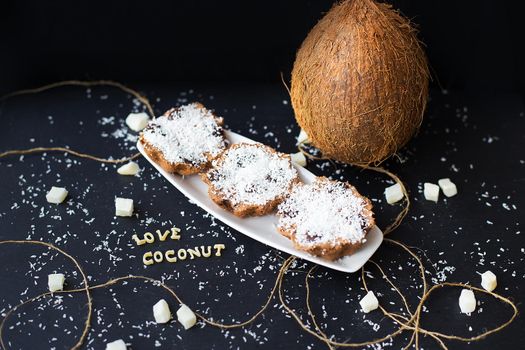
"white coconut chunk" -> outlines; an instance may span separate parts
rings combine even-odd
[[[126,344],[125,343],[122,339],[119,339],[112,342],[106,344],[106,350],[126,350],[127,348]]]
[[[187,306],[183,304],[178,310],[176,314],[177,314],[177,318],[178,320],[183,326],[186,330],[192,327],[196,324],[196,316],[192,310]]]
[[[132,199],[122,198],[117,197],[115,200],[115,215],[118,216],[128,217],[132,216],[133,212],[133,201]]]
[[[138,132],[145,128],[147,125],[149,121],[149,117],[146,113],[142,112],[140,113],[130,113],[127,117],[125,122],[131,130]]]
[[[430,183],[424,183],[424,195],[426,200],[437,202],[439,197],[439,191],[440,189],[438,185]]]
[[[386,188],[385,189],[384,193],[388,204],[393,204],[397,202],[403,198],[404,196],[402,189],[399,183],[397,183],[393,185]]]
[[[297,145],[298,145],[308,140],[308,136],[306,132],[302,129],[301,128],[299,135],[297,137]]]
[[[117,172],[122,175],[128,175],[132,176],[137,174],[140,170],[140,169],[137,163],[132,161],[130,161],[130,162],[124,165],[123,165],[117,169]]]
[[[449,178],[439,179],[438,183],[445,196],[450,197],[451,197],[457,194],[457,189],[456,185],[452,182],[451,182]]]
[[[496,288],[497,284],[497,278],[496,276],[493,272],[489,271],[485,271],[481,276],[481,284],[484,289],[490,292],[491,292]]]
[[[475,311],[476,307],[476,301],[475,296],[473,291],[469,289],[463,289],[461,292],[459,299],[459,305],[462,313],[471,313]]]
[[[60,273],[57,273],[53,274],[49,274],[48,277],[48,287],[50,292],[54,292],[63,290],[64,282],[65,282],[65,278],[64,274]]]
[[[290,155],[291,157],[291,161],[296,164],[305,167],[307,164],[307,160],[305,156],[302,152],[298,152]]]
[[[379,306],[378,300],[375,295],[372,291],[369,291],[359,302],[363,312],[368,313],[378,308]]]
[[[171,314],[168,303],[163,299],[160,299],[153,307],[153,313],[156,323],[165,323],[169,322],[171,318]]]
[[[63,202],[67,196],[68,192],[65,188],[53,186],[50,191],[46,194],[46,198],[47,202],[55,204],[59,204]]]

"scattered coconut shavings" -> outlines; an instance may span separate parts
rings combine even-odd
[[[190,203],[143,160],[137,160],[144,168],[140,178],[123,178],[116,173],[117,165],[100,164],[59,153],[3,158],[4,183],[0,191],[6,200],[0,203],[0,221],[5,239],[31,239],[50,242],[74,254],[81,262],[92,285],[104,282],[111,276],[134,274],[150,275],[165,282],[183,295],[198,311],[216,321],[228,323],[243,321],[257,311],[272,287],[285,255],[245,237]],[[465,107],[446,104],[442,113],[432,113],[438,104],[434,101],[421,132],[425,140],[444,140],[435,145],[432,156],[439,176],[451,176],[456,167],[466,191],[461,201],[451,202],[434,213],[416,193],[418,176],[404,175],[408,189],[414,191],[414,205],[400,233],[419,255],[426,256],[426,274],[429,282],[436,283],[446,280],[479,283],[477,271],[492,270],[507,281],[501,287],[504,295],[515,297],[523,293],[525,250],[521,217],[523,202],[517,187],[502,184],[518,184],[525,160],[520,153],[501,161],[516,167],[518,173],[500,172],[489,177],[471,176],[472,172],[483,172],[487,157],[475,155],[466,164],[457,154],[468,150],[466,143],[453,141],[464,133],[473,146],[493,149],[515,142],[500,130],[487,130],[476,113]],[[107,152],[100,150],[97,155],[125,156],[134,152],[137,135],[128,129],[123,120],[129,112],[143,112],[141,101],[114,92],[88,88],[79,92],[80,115],[85,120],[71,120],[70,113],[43,114],[34,127],[47,132],[23,134],[19,147],[34,147],[44,144],[77,148],[90,152],[94,151],[88,143],[105,143]],[[140,309],[140,301],[168,297],[155,284],[136,281],[127,282],[96,291],[92,327],[83,347],[90,350],[101,349],[118,334],[134,347],[151,349],[195,345],[193,336],[179,327],[160,328],[142,315],[150,313],[150,308]],[[357,330],[366,338],[373,338],[379,325],[383,334],[392,330],[392,326],[378,315],[361,315],[355,307],[362,292],[359,274],[339,274],[326,269],[316,269],[310,281],[313,292],[311,301],[318,323],[330,339],[353,340]],[[46,298],[18,311],[6,323],[4,336],[11,348],[27,348],[25,338],[42,339],[41,348],[60,349],[80,335],[85,317],[85,308],[79,308],[83,296],[71,294]],[[201,323],[196,331],[204,335],[209,347],[228,348],[275,347],[283,344],[281,339],[288,339],[286,346],[317,349],[324,343],[299,331],[278,301],[274,300],[264,315],[242,330],[210,328]],[[2,250],[5,262],[1,282],[11,289],[1,296],[0,316],[15,305],[45,290],[47,273],[63,271],[71,278],[71,288],[82,286],[81,279],[71,263],[53,252],[25,247],[21,252],[28,252],[23,264],[10,263],[7,247]],[[157,270],[144,270],[140,259],[145,250],[129,242],[131,234],[177,226],[183,230],[182,244],[204,244],[217,238],[227,244],[229,254],[215,264],[186,260],[183,268],[175,269],[167,264],[157,266]],[[299,133],[288,106],[271,111],[289,115],[290,124],[274,123],[262,103],[253,110],[251,102],[233,103],[218,92],[214,106],[222,113],[231,112],[227,120],[236,131],[288,152],[294,151],[293,136]],[[382,197],[382,189],[392,183],[379,176],[354,171],[344,164],[318,161],[309,163],[310,169],[335,179],[351,181],[369,193],[386,225],[388,208]],[[416,301],[423,289],[415,261],[384,244],[375,257],[391,279],[409,294],[409,302]],[[111,192],[141,199],[140,216],[129,223],[99,215],[113,205],[113,196],[106,202],[102,178],[111,180]],[[311,264],[297,261],[288,272],[284,285],[286,301],[303,312],[300,316],[315,330],[304,307],[304,277]],[[157,107],[211,99],[209,95],[189,90],[178,95],[171,91],[161,99],[147,94]],[[405,147],[390,164],[406,161],[410,170],[433,163],[419,156],[424,148],[416,139],[412,146]],[[72,195],[62,207],[46,206],[45,189],[57,183],[72,190]],[[408,343],[412,332],[366,348],[372,349],[399,348]],[[454,214],[463,204],[464,199],[473,210],[485,213],[469,222]],[[21,116],[6,108],[1,111],[8,125],[17,125]],[[372,268],[367,282],[389,289],[377,271]],[[398,297],[386,295],[383,299],[401,314],[404,309]],[[464,325],[465,331],[479,332],[478,323]],[[438,121],[448,113],[452,117],[444,128]],[[45,128],[50,125],[69,131],[64,134]],[[55,95],[60,103],[60,90],[49,92],[50,101]],[[97,100],[96,111],[89,109],[89,100]],[[159,250],[178,247],[167,244],[158,245]],[[12,148],[11,141],[4,141],[4,149]],[[428,317],[429,310],[425,304],[421,310]],[[81,126],[71,131],[67,125]],[[280,107],[283,96],[275,100]],[[525,114],[520,111],[521,125]],[[108,100],[99,93],[108,93]],[[275,327],[284,322],[287,327]],[[228,110],[219,106],[230,105]]]
[[[284,196],[297,177],[297,173],[291,162],[289,156],[277,152],[266,146],[258,144],[236,144],[226,151],[218,160],[213,163],[214,168],[208,172],[207,176],[214,188],[235,205],[243,203],[257,205],[263,205],[277,198]]]
[[[278,207],[279,223],[279,229],[285,231],[293,231],[293,240],[303,246],[312,246],[322,244],[337,245],[343,241],[355,244],[364,242],[367,230],[372,223],[371,214],[367,206],[367,201],[344,183],[336,182],[325,179],[318,179],[311,184],[299,184],[295,186],[287,199]]]
[[[216,157],[224,148],[225,143],[219,118],[215,117],[212,113],[201,105],[196,103],[193,103],[169,110],[166,114],[151,121],[142,133],[143,139],[162,152],[165,159],[172,163],[182,163],[189,162],[194,165],[198,165],[208,161],[208,156]]]

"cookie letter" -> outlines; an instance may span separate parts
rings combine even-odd
[[[179,261],[180,260],[185,260],[187,256],[187,254],[186,250],[181,248],[182,249],[179,249],[177,253]]]
[[[194,256],[201,257],[201,254],[198,248],[199,247],[195,247],[195,249],[190,249],[192,248],[187,249],[187,251],[190,255],[190,259],[194,259],[196,257]]]
[[[153,256],[153,255],[151,251],[144,253],[143,257],[143,261],[144,265],[151,265],[155,262],[151,259]]]
[[[207,252],[205,252],[205,248],[204,246],[200,246],[202,254],[203,257],[207,258],[211,256],[211,246],[207,246]]]
[[[132,238],[136,243],[136,244],[140,246],[141,245],[143,245],[147,242],[144,240],[139,239],[137,235],[135,233],[132,237]]]
[[[166,261],[173,263],[177,261],[177,258],[174,256],[175,254],[174,250],[167,250],[165,254]]]
[[[155,251],[153,255],[153,258],[156,263],[158,263],[162,262],[164,257],[162,253],[163,252],[157,251]]]
[[[158,236],[160,241],[165,241],[169,235],[170,233],[169,229],[168,231],[167,229],[163,235],[160,230],[156,230],[156,232]]]
[[[221,250],[226,248],[224,244],[215,244],[214,246],[214,250],[215,248],[216,250],[215,256],[221,256]]]
[[[155,239],[153,234],[149,232],[147,232],[144,234],[144,238],[147,243],[153,243]]]
[[[180,240],[180,234],[181,230],[178,228],[177,227],[173,227],[171,230],[172,233],[171,238],[173,240]]]

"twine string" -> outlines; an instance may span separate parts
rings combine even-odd
[[[109,86],[114,87],[133,96],[144,105],[151,117],[155,116],[152,105],[146,97],[137,91],[118,82],[107,80],[89,81],[71,80],[67,80],[49,84],[36,88],[20,90],[10,93],[0,97],[0,101],[3,101],[13,97],[30,94],[35,94],[59,87],[70,86],[82,86],[86,87],[101,86]],[[136,153],[130,156],[119,159],[105,158],[98,157],[90,154],[76,151],[66,147],[36,147],[22,150],[9,150],[0,153],[0,158],[1,158],[13,155],[21,155],[50,152],[63,152],[82,158],[90,159],[102,163],[110,163],[117,164],[130,161],[141,156],[141,153]]]
[[[78,80],[64,80],[66,81],[61,81],[34,88],[19,90],[7,94],[0,97],[0,102],[16,96],[40,93],[55,88],[69,86],[81,86],[85,87],[102,86],[110,86],[121,90],[133,96],[146,107],[151,117],[156,116],[148,99],[143,95],[137,91],[121,83],[115,81],[107,80],[86,81]]]
[[[403,331],[408,330],[413,332],[408,344],[403,349],[408,349],[411,345],[415,343],[415,348],[419,349],[418,335],[421,334],[427,335],[434,339],[442,349],[449,349],[442,339],[466,342],[470,342],[482,340],[489,335],[500,331],[512,323],[518,315],[518,310],[513,301],[497,293],[487,291],[483,289],[462,283],[454,282],[444,282],[434,285],[428,289],[425,281],[423,293],[417,306],[415,313],[411,312],[406,298],[400,290],[386,274],[379,264],[372,260],[368,262],[378,268],[382,276],[401,298],[406,309],[410,317],[391,312],[380,305],[379,308],[383,313],[387,317],[399,325],[397,329],[383,337],[369,341],[359,342],[340,342],[330,339],[317,323],[314,324],[316,329],[314,332],[300,317],[297,312],[288,305],[285,299],[284,289],[282,288],[284,278],[279,281],[279,297],[282,305],[293,317],[302,329],[332,347],[360,347],[378,344],[393,338],[402,333]],[[446,287],[465,288],[469,288],[477,292],[488,294],[498,300],[511,306],[513,312],[507,321],[491,329],[485,331],[475,336],[466,337],[429,330],[421,327],[421,322],[420,318],[422,311],[424,305],[435,290]],[[400,242],[390,239],[384,240],[400,247],[410,254],[417,262],[421,279],[425,280],[424,271],[424,267],[420,258],[411,251],[407,246]],[[305,285],[306,293],[306,302],[309,315],[312,319],[315,319],[310,300],[311,295],[309,282],[307,277]],[[363,288],[368,292],[369,290],[366,281],[366,275],[363,268],[361,273]]]
[[[88,154],[75,151],[68,148],[62,147],[37,147],[33,148],[20,150],[10,150],[0,153],[0,158],[1,158],[13,155],[22,155],[39,153],[54,152],[62,152],[70,154],[77,157],[84,158],[92,160],[103,163],[108,163],[117,164],[127,162],[137,158],[141,156],[141,154],[137,153],[130,156],[118,159],[102,158]]]
[[[310,298],[310,288],[306,287],[306,304],[308,312],[308,314],[317,331],[323,336],[327,338],[329,338],[327,336],[317,322],[314,312],[313,313],[311,305],[308,301]],[[318,265],[314,265],[308,272],[305,277],[305,286],[310,286],[309,285],[309,279],[314,270],[318,269]],[[332,350],[333,348],[330,342],[325,342],[329,350]]]
[[[403,249],[417,262],[423,288],[422,294],[416,308],[413,312],[406,298],[377,262],[371,260],[366,264],[371,264],[377,268],[382,277],[401,299],[408,316],[386,310],[383,306],[379,307],[385,316],[398,325],[397,329],[382,337],[362,342],[340,342],[329,338],[318,322],[311,304],[311,295],[310,280],[317,266],[313,266],[307,273],[305,278],[306,303],[308,315],[315,329],[311,329],[287,303],[283,286],[286,274],[297,258],[293,256],[288,257],[283,263],[277,274],[274,284],[264,304],[246,321],[228,324],[215,321],[199,313],[195,315],[208,325],[224,329],[244,327],[259,317],[268,307],[276,292],[281,304],[303,330],[326,344],[330,350],[336,347],[361,347],[381,343],[393,338],[407,330],[413,332],[404,350],[414,345],[419,350],[419,334],[427,335],[434,339],[442,349],[448,349],[443,339],[467,342],[479,341],[489,335],[500,331],[512,323],[517,316],[518,310],[513,301],[499,294],[461,283],[453,282],[442,282],[429,288],[425,276],[425,268],[420,258],[406,245],[399,241],[384,237],[384,241]],[[506,322],[472,337],[465,337],[425,329],[421,327],[421,314],[425,303],[434,291],[444,287],[469,288],[478,292],[487,294],[502,302],[511,306],[513,314]],[[73,262],[83,278],[83,288],[54,292],[46,292],[29,299],[9,309],[0,323],[0,345],[6,350],[3,331],[6,320],[20,307],[54,294],[83,292],[86,296],[88,309],[81,335],[71,349],[77,350],[83,343],[89,331],[93,308],[92,297],[90,291],[108,287],[127,280],[140,280],[153,283],[169,292],[177,302],[182,304],[182,300],[173,289],[162,282],[151,277],[132,275],[117,277],[97,285],[90,286],[82,267],[74,257],[63,250],[49,243],[38,241],[0,240],[0,244],[29,244],[44,246],[63,255]],[[120,83],[106,80],[88,81],[68,80],[47,85],[33,89],[21,90],[1,97],[0,101],[19,95],[37,93],[61,86],[112,86],[132,95],[143,104],[153,117],[154,113],[148,99],[136,91]],[[37,147],[23,150],[10,150],[0,153],[0,158],[15,155],[50,152],[63,152],[79,157],[105,163],[121,163],[140,157],[139,153],[120,159],[102,158],[63,147]],[[358,164],[352,164],[363,169],[380,173],[389,176],[395,183],[399,184],[404,195],[404,199],[401,203],[401,210],[391,223],[382,232],[386,236],[399,227],[409,211],[410,203],[408,192],[400,178],[383,167]],[[314,156],[303,148],[309,141],[304,141],[298,145],[299,150],[309,158],[316,160],[328,160],[321,156]],[[361,270],[361,279],[364,289],[368,291],[366,280],[365,265]]]
[[[384,337],[370,341],[353,343],[333,341],[327,337],[325,332],[314,322],[316,331],[311,330],[301,319],[293,309],[286,305],[281,281],[279,291],[279,296],[282,304],[298,323],[301,328],[330,346],[345,347],[359,347],[377,344],[394,337],[406,330],[412,330],[412,335],[408,344],[403,348],[408,349],[414,344],[415,348],[419,349],[419,334],[428,335],[436,341],[441,348],[448,349],[443,339],[467,342],[478,341],[493,333],[500,331],[512,323],[517,316],[518,310],[513,301],[499,294],[458,282],[444,282],[436,284],[429,288],[425,276],[425,270],[422,260],[406,245],[402,242],[385,237],[384,241],[402,248],[406,252],[417,262],[419,273],[423,287],[422,295],[414,313],[411,310],[405,296],[387,275],[377,262],[370,260],[366,263],[376,266],[382,276],[400,297],[410,318],[386,310],[382,305],[378,306],[384,315],[398,324],[398,328]],[[424,305],[434,290],[446,287],[454,287],[469,288],[476,291],[488,294],[497,299],[511,306],[513,314],[507,321],[496,327],[472,337],[465,337],[428,330],[421,327],[421,314]],[[379,166],[352,164],[358,167],[387,175],[400,186],[405,200],[401,203],[402,209],[394,219],[385,229],[382,233],[386,236],[399,227],[409,211],[410,203],[408,192],[400,178],[395,174]],[[308,279],[306,279],[305,287],[306,291],[306,301],[309,317],[315,321],[315,316],[310,305],[310,289]],[[321,156],[313,156],[302,147],[308,140],[298,145],[299,150],[308,157],[315,160],[326,160]],[[366,281],[365,266],[361,270],[361,278],[364,290],[369,291]]]
[[[91,321],[93,306],[91,293],[86,275],[83,269],[79,263],[74,257],[63,250],[47,242],[28,240],[4,240],[0,241],[0,245],[8,244],[37,245],[44,246],[57,252],[66,257],[75,264],[76,269],[78,270],[82,277],[83,288],[80,288],[79,291],[83,291],[85,293],[87,301],[87,313],[83,328],[81,335],[75,344],[70,348],[73,350],[80,348],[84,341],[88,333]],[[8,310],[0,324],[0,344],[3,349],[8,349],[3,340],[3,327],[7,318],[22,305],[32,302],[40,298],[42,296],[37,296]],[[52,294],[49,292],[45,293],[45,295]]]
[[[72,261],[82,277],[83,287],[69,290],[63,290],[52,292],[45,292],[30,298],[14,306],[6,312],[4,317],[0,323],[0,344],[3,349],[8,349],[4,339],[4,327],[6,322],[15,311],[21,307],[30,304],[43,298],[60,294],[70,294],[82,292],[85,293],[87,301],[87,313],[81,335],[75,344],[70,348],[73,350],[79,349],[84,342],[88,334],[92,317],[93,307],[92,290],[106,288],[127,280],[142,280],[162,288],[171,294],[179,304],[184,304],[182,300],[173,289],[161,281],[147,276],[135,275],[130,275],[114,278],[100,284],[90,286],[84,271],[77,259],[68,253],[52,244],[46,242],[27,240],[5,240],[0,242],[0,245],[9,244],[18,244],[37,245],[44,246],[59,253]],[[278,287],[278,281],[282,278],[288,263],[294,259],[293,257],[288,257],[284,262],[277,274],[275,282],[264,304],[251,316],[245,321],[227,324],[215,321],[195,311],[196,316],[208,325],[223,329],[230,329],[243,327],[251,323],[259,317],[268,307],[275,294]]]

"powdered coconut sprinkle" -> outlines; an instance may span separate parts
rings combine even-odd
[[[312,247],[318,245],[336,246],[345,242],[353,244],[363,243],[367,232],[373,221],[371,207],[366,199],[360,196],[352,186],[341,182],[331,181],[325,178],[318,178],[311,184],[298,184],[294,186],[289,196],[278,206],[279,224],[279,230],[293,233],[291,239],[303,247]]]
[[[283,197],[297,178],[297,172],[293,167],[289,156],[275,151],[269,147],[259,144],[236,144],[231,147],[217,160],[213,164],[214,168],[208,172],[207,176],[216,191],[235,205],[239,204],[262,205],[279,197]]]
[[[217,156],[225,147],[225,143],[222,128],[219,124],[222,123],[222,119],[214,116],[212,112],[205,108],[200,103],[193,103],[176,108],[171,109],[162,116],[150,121],[148,125],[144,130],[142,136],[149,144],[161,151],[164,157],[168,162],[175,163],[190,163],[197,166],[208,161],[209,158]]]

